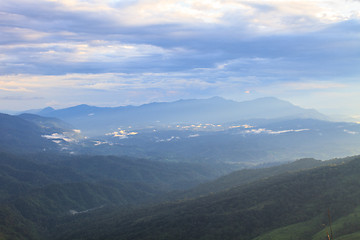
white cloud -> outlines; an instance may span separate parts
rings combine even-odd
[[[345,132],[349,134],[354,135],[359,134],[359,132],[352,131],[344,129],[344,133]]]
[[[288,82],[284,83],[280,83],[278,84],[283,86],[281,87],[290,90],[315,90],[320,89],[318,90],[325,89],[331,89],[348,88],[349,86],[348,84],[344,83],[328,81],[320,81],[312,80],[314,81],[304,80],[306,81]]]
[[[122,11],[126,16],[124,22],[128,24],[142,25],[172,23],[197,25],[198,24],[218,24],[223,27],[248,25],[248,30],[263,34],[281,32],[286,32],[311,31],[321,29],[326,24],[344,21],[354,18],[359,18],[359,4],[356,2],[349,2],[346,4],[336,1],[251,1],[237,1],[233,0],[221,1],[217,1],[199,0],[195,1],[163,0],[144,0],[130,6]]]
[[[197,0],[193,1],[163,0],[142,0],[120,11],[122,14],[121,20],[127,24],[132,25],[168,24],[171,23],[191,24],[204,23],[218,23],[223,14],[221,10],[222,5],[220,1],[201,1]]]
[[[198,137],[201,135],[197,134],[192,134],[187,137],[191,138]]]
[[[138,134],[138,132],[129,132],[125,130],[123,130],[119,128],[118,131],[115,131],[110,133],[104,134],[107,136],[111,136],[116,137],[120,139],[125,139],[129,137],[129,136],[133,136]]]
[[[257,128],[259,129],[254,129],[242,131],[241,133],[252,134],[269,134],[274,135],[287,133],[294,132],[299,132],[308,131],[311,129],[292,129],[276,131],[271,130],[263,128]]]
[[[179,54],[183,51],[179,48],[175,49],[168,49],[146,44],[127,44],[116,42],[112,42],[101,40],[95,40],[97,41],[77,42],[55,43],[37,43],[25,44],[25,43],[0,46],[2,53],[0,60],[2,62],[9,61],[9,58],[13,63],[31,62],[35,60],[38,64],[45,63],[52,63],[54,64],[64,62],[72,63],[87,62],[116,62],[116,63],[128,61],[133,58],[150,57],[156,55],[161,55],[166,58],[166,56],[174,54]]]
[[[275,131],[269,130],[268,133],[270,134],[280,134],[292,132],[299,132],[308,131],[311,129],[292,129],[288,130]]]
[[[171,138],[163,139],[159,139],[155,141],[158,142],[169,142],[174,140],[178,140],[181,138],[177,136],[176,137],[174,136],[169,137]]]
[[[74,134],[70,133],[61,133],[63,134],[58,133],[54,133],[50,135],[42,135],[42,137],[47,139],[52,140],[57,143],[61,143],[61,139],[62,140],[66,142],[76,142],[76,138],[71,138],[75,136],[70,137]]]
[[[61,107],[83,103],[98,105],[114,105],[139,104],[154,101],[169,101],[181,98],[207,97],[220,95],[238,100],[273,95],[309,105],[321,96],[325,96],[323,102],[335,105],[342,100],[336,100],[324,95],[340,91],[342,96],[353,89],[359,89],[356,81],[347,81],[349,77],[358,78],[359,72],[355,67],[360,63],[358,34],[360,2],[323,0],[312,1],[248,0],[121,0],[42,0],[36,1],[15,0],[0,2],[0,19],[2,23],[0,30],[0,90],[3,95],[0,107],[26,108],[32,103],[39,107],[50,104]],[[359,100],[357,96],[351,93],[351,102],[352,106]],[[310,92],[315,96],[299,97]],[[25,103],[24,99],[34,99]]]

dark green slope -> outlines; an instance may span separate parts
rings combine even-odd
[[[153,162],[148,160],[125,157],[85,156],[76,156],[52,154],[34,154],[27,157],[4,153],[0,153],[0,213],[3,217],[0,221],[0,239],[49,239],[53,238],[47,235],[56,224],[59,219],[68,217],[73,218],[70,211],[81,214],[104,207],[115,206],[123,208],[146,204],[156,201],[160,196],[168,191],[176,189],[183,189],[216,176],[205,167],[198,165],[190,164]]]
[[[1,204],[0,207],[0,240],[22,240],[37,239],[41,239],[41,237],[38,233],[37,228],[35,224],[29,220],[25,219],[16,209],[10,206],[5,206]]]
[[[41,136],[45,133],[42,128],[35,124],[19,117],[9,115],[0,113],[0,151],[11,151],[19,153],[22,152],[37,152],[52,149],[57,149],[57,145],[51,141],[47,140]]]
[[[39,188],[28,193],[12,199],[6,202],[5,205],[14,207],[20,212],[23,217],[43,226],[61,216],[69,215],[71,209],[77,212],[84,211],[90,209],[98,208],[104,205],[129,205],[144,202],[155,194],[155,190],[144,184],[138,183],[134,184],[124,184],[116,182],[102,182],[100,183],[76,183],[54,184],[41,188]]]
[[[350,157],[346,158],[342,158],[324,161],[313,159],[312,158],[300,159],[293,162],[283,164],[276,166],[260,168],[238,170],[231,173],[227,175],[221,177],[213,181],[204,183],[194,188],[183,193],[182,194],[188,197],[192,197],[205,195],[222,191],[235,187],[243,185],[257,181],[262,179],[267,178],[281,174],[294,172],[298,171],[305,170],[327,165],[343,163],[352,160],[357,157]]]
[[[44,132],[51,130],[50,134],[51,133],[55,131],[62,132],[65,130],[70,131],[74,128],[69,124],[58,119],[54,118],[43,117],[38,115],[26,113],[24,113],[17,116],[18,117],[25,120],[35,124],[41,128]]]
[[[33,189],[56,183],[77,182],[86,180],[85,176],[75,172],[71,169],[64,167],[60,167],[33,162],[23,157],[20,157],[12,154],[4,153],[0,153],[0,201],[4,200],[12,196],[24,194]]]
[[[0,153],[0,239],[43,239],[49,227],[53,225],[57,218],[64,216],[69,215],[71,210],[80,212],[106,205],[115,205],[120,206],[140,204],[145,202],[161,192],[149,183],[138,181],[129,182],[123,181],[115,181],[106,178],[106,172],[102,172],[103,176],[102,179],[94,179],[83,172],[77,171],[72,169],[68,166],[64,165],[57,166],[54,161],[47,164],[31,161],[23,157],[5,153]],[[61,155],[57,155],[45,154],[46,158],[52,158],[56,159],[61,158]],[[69,158],[76,162],[76,158]],[[99,175],[101,174],[101,169],[98,169]],[[135,166],[132,172],[136,172]],[[70,157],[62,156],[66,159]]]
[[[202,164],[179,163],[152,161],[150,160],[127,157],[103,156],[75,156],[64,160],[51,163],[54,166],[65,167],[99,181],[106,179],[112,179],[117,181],[138,182],[150,183],[154,185],[159,189],[167,190],[184,189],[192,187],[202,182],[218,177],[223,172]]]
[[[107,182],[105,183],[74,183],[54,184],[39,188],[17,197],[9,199],[0,203],[0,215],[5,217],[0,222],[0,229],[6,239],[49,239],[48,232],[59,218],[90,211],[110,205],[115,205],[119,206],[132,205],[143,203],[148,199],[154,197],[156,191],[145,184],[123,184],[115,182]]]
[[[102,214],[84,216],[76,221],[81,224],[61,225],[56,233],[58,239],[145,239],[219,239],[223,240],[230,239],[251,239],[274,230],[295,224],[310,222],[312,228],[302,234],[302,239],[310,239],[325,227],[321,224],[327,223],[327,208],[331,209],[334,221],[351,214],[360,203],[360,158],[358,157],[348,162],[331,166],[319,167],[314,169],[292,173],[283,174],[197,199],[140,210],[128,215],[102,212]],[[342,227],[342,232],[351,233],[345,230],[346,225]],[[355,227],[352,231],[359,231],[360,227]]]

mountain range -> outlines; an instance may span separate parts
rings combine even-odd
[[[17,116],[2,114],[0,129],[2,135],[0,149],[22,152],[59,151],[63,153],[80,154],[130,156],[138,158],[149,158],[153,160],[215,164],[222,163],[225,169],[231,168],[236,169],[266,162],[282,162],[307,157],[322,159],[347,156],[357,154],[360,147],[360,125],[355,123],[333,122],[320,120],[326,117],[314,110],[303,109],[284,101],[273,98],[264,98],[240,103],[216,97],[211,99],[195,100],[182,100],[170,103],[154,103],[136,107],[132,106],[115,108],[101,108],[82,105],[71,108],[56,110],[49,108],[43,109],[40,114],[53,116],[42,116],[28,113],[24,113]],[[211,123],[210,119],[229,122]],[[112,128],[115,124],[125,127]],[[127,125],[131,120],[132,126]],[[244,118],[239,120],[233,119]]]
[[[330,217],[337,240],[360,239],[360,201],[359,180],[360,156],[342,157],[359,154],[360,144],[360,125],[356,123],[327,121],[325,116],[313,110],[304,109],[275,98],[265,98],[241,103],[216,97],[211,99],[191,100],[112,108],[102,108],[83,105],[57,110],[50,108],[16,115],[0,114],[0,240],[85,239],[156,239],[249,240],[326,239]]]
[[[16,116],[0,113],[0,151],[23,153],[51,151],[58,151],[65,150],[67,146],[81,138],[78,132],[75,130],[68,124],[56,118],[49,118],[31,114],[21,114]]]
[[[271,177],[265,177],[243,184],[239,182],[231,187],[216,193],[211,193],[197,198],[162,204],[129,212],[111,209],[104,209],[92,214],[84,215],[72,219],[68,218],[58,226],[57,231],[62,233],[54,239],[92,239],[131,240],[144,239],[153,240],[208,239],[231,240],[240,239],[244,240],[289,239],[301,240],[306,239],[320,240],[327,239],[327,232],[339,240],[354,240],[360,237],[360,227],[358,226],[360,206],[359,176],[358,172],[360,165],[359,156],[349,159],[343,159],[337,163],[333,163],[304,170],[282,171]]]
[[[130,127],[137,129],[147,128],[151,126],[166,127],[169,125],[183,124],[216,123],[220,124],[235,121],[250,119],[259,119],[263,118],[270,119],[281,118],[286,119],[303,118],[326,119],[326,117],[315,110],[309,109],[303,109],[288,102],[271,97],[264,98],[243,102],[237,102],[219,97],[215,97],[207,99],[199,99],[181,100],[173,102],[152,103],[139,106],[110,107],[99,107],[84,105],[80,105],[68,108],[55,110],[51,108],[46,108],[36,113],[41,116],[58,118],[73,125],[76,128],[81,130],[85,135],[92,136],[102,135],[115,131],[119,128]]]
[[[304,159],[290,163],[272,167],[237,171],[213,181],[183,192],[164,193],[163,183],[182,181],[186,175],[195,176],[186,166],[164,165],[140,160],[125,158],[80,156],[68,158],[57,155],[32,155],[28,159],[8,154],[0,154],[2,186],[9,186],[1,189],[0,210],[1,217],[0,224],[0,239],[122,239],[215,239],[224,240],[309,239],[319,240],[325,239],[329,230],[328,210],[331,212],[333,230],[337,240],[358,239],[360,231],[358,224],[360,211],[359,170],[360,158],[357,156],[327,161]],[[173,186],[167,189],[177,189]]]

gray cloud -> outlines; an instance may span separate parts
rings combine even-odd
[[[360,27],[359,16],[349,17],[350,13],[343,14],[336,9],[319,12],[312,1],[294,2],[292,7],[289,3],[274,3],[231,1],[225,1],[231,7],[215,6],[205,2],[197,6],[184,2],[182,6],[176,5],[176,1],[163,1],[162,4],[171,4],[182,9],[170,8],[153,11],[161,5],[154,1],[155,9],[145,1],[118,1],[107,4],[101,1],[36,1],[15,0],[0,2],[0,21],[0,85],[2,76],[12,76],[19,80],[19,74],[29,76],[63,76],[74,74],[80,74],[79,81],[90,87],[90,80],[86,80],[91,74],[95,75],[95,82],[105,85],[102,81],[103,74],[111,73],[127,77],[130,84],[121,86],[124,77],[112,78],[108,84],[114,84],[119,92],[125,96],[122,101],[132,103],[140,103],[155,100],[217,95],[237,95],[235,93],[288,82],[302,82],[306,79],[316,79],[316,81],[346,81],[342,79],[356,79],[360,74],[360,44],[358,33]],[[95,89],[96,84],[91,88],[75,88],[84,95],[94,91],[110,92],[107,87]],[[30,86],[21,86],[22,82],[17,89],[28,89]],[[47,91],[54,91],[55,86],[48,86]],[[40,89],[30,87],[36,95]],[[71,103],[82,101],[72,98]],[[90,102],[91,96],[82,99]],[[99,97],[94,99],[105,98],[98,92]],[[107,98],[106,102],[111,102],[111,98]],[[43,96],[44,101],[50,96]]]
[[[0,97],[1,100],[12,101],[21,101],[36,100],[41,100],[45,98],[41,97],[32,97],[16,96],[3,96],[5,97]]]

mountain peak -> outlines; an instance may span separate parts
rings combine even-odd
[[[85,104],[79,104],[81,105],[77,105],[69,108],[76,109],[85,109],[94,108],[94,106],[92,106]]]
[[[281,102],[285,102],[291,104],[290,102],[283,100],[280,99],[275,97],[269,96],[268,97],[264,97],[258,98],[248,101],[249,102],[254,102],[261,103],[263,102],[268,103]]]
[[[51,112],[55,111],[55,109],[51,107],[47,107],[43,109],[38,112],[38,114],[41,114],[39,115],[43,114],[47,114]]]
[[[218,96],[215,96],[207,99],[210,100],[222,101],[227,100],[222,97]]]
[[[247,101],[239,102],[222,98],[217,96],[205,99],[184,99],[172,102],[164,102],[152,103],[131,107],[124,107],[110,108],[90,106],[83,104],[68,108],[52,111],[48,114],[44,114],[44,116],[60,118],[85,132],[87,130],[94,131],[94,126],[101,123],[107,131],[118,128],[122,126],[129,126],[146,127],[150,125],[160,123],[163,125],[185,123],[224,123],[250,119],[268,119],[281,118],[285,119],[304,118],[321,118],[320,114],[314,111],[307,110],[294,105],[287,101],[284,101],[274,97],[268,97]]]

